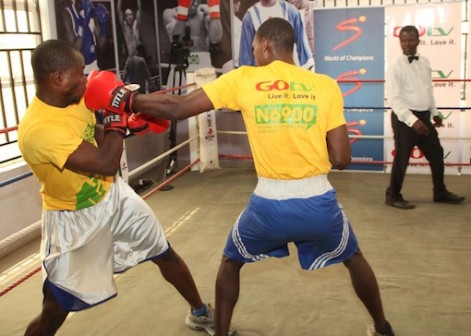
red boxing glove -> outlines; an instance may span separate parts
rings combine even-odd
[[[151,130],[147,121],[139,117],[139,114],[133,114],[128,117],[128,128],[130,132],[130,134],[135,135],[140,135],[148,132],[151,131]]]
[[[108,71],[101,71],[97,73],[92,70],[87,79],[87,87],[84,96],[86,106],[90,109],[97,110],[102,109],[119,113],[133,113],[132,105],[137,92],[129,86],[125,86],[123,82],[116,79],[116,75],[112,72]]]
[[[192,0],[178,0],[177,14],[176,18],[180,21],[187,21],[188,19],[188,14],[190,6],[191,6]]]
[[[88,81],[92,80],[95,76],[99,74],[99,70],[95,69],[92,69],[87,76],[87,83],[88,85]]]
[[[118,132],[124,137],[127,132],[128,120],[128,116],[124,113],[122,113],[105,110],[103,113],[103,121],[105,133],[114,132]]]
[[[87,83],[93,79],[97,74],[98,76],[99,71],[95,69],[93,69],[88,73],[87,78]],[[88,108],[93,111],[90,112],[95,112],[94,109],[93,109],[86,104],[87,108]],[[99,113],[103,114],[102,111],[96,111]],[[84,96],[85,98],[85,93]]]
[[[208,0],[208,3],[210,14],[209,14],[211,19],[219,19],[220,17],[220,0]]]
[[[150,131],[151,131],[155,133],[160,133],[164,132],[168,129],[170,125],[170,121],[166,119],[163,119],[152,117],[143,113],[137,113],[136,116],[141,119],[145,120],[148,123]]]

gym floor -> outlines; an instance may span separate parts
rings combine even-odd
[[[435,204],[432,200],[431,175],[407,175],[403,193],[405,198],[417,205],[416,209],[404,211],[384,205],[384,193],[390,175],[380,172],[335,172],[330,173],[330,181],[337,190],[338,198],[351,222],[365,256],[375,271],[380,287],[385,311],[398,336],[427,335],[471,335],[471,175],[446,175],[445,180],[450,191],[468,197],[461,205]],[[241,292],[233,317],[233,326],[241,336],[353,336],[364,336],[371,319],[353,291],[347,270],[340,264],[311,272],[301,270],[297,261],[296,252],[291,246],[291,256],[283,259],[270,259],[244,266],[241,273]],[[223,247],[232,224],[244,207],[256,184],[256,177],[251,160],[238,164],[221,162],[222,169],[203,172],[187,172],[172,182],[173,190],[156,192],[146,199],[159,218],[172,245],[187,263],[204,300],[214,304],[214,285]],[[115,298],[87,311],[71,314],[56,335],[80,336],[125,335],[205,336],[203,332],[192,331],[183,323],[188,307],[173,287],[166,283],[153,263],[144,263],[117,277],[119,295]],[[42,275],[34,274],[0,297],[0,335],[10,336],[23,335],[26,325],[40,312]],[[0,291],[39,266],[38,251],[39,243],[37,239],[13,254],[0,260]]]

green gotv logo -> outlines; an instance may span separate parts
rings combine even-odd
[[[273,125],[282,124],[303,124],[307,126],[307,129],[311,127],[316,123],[318,110],[317,105],[307,104],[267,104],[263,105],[255,105],[255,119],[257,124],[269,124]]]

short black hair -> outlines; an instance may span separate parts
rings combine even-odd
[[[400,35],[404,32],[413,32],[415,33],[417,38],[419,38],[419,32],[417,28],[415,26],[411,25],[406,25],[408,26],[403,26],[400,31],[399,35]]]
[[[31,57],[31,63],[34,75],[34,78],[37,83],[42,83],[48,75],[56,71],[64,70],[69,68],[76,64],[77,60],[75,54],[77,51],[72,45],[65,41],[52,39],[40,43],[34,50]]]
[[[273,43],[277,50],[292,51],[294,46],[295,40],[294,31],[291,23],[286,20],[282,18],[270,18],[263,23],[257,30],[256,35],[260,38],[265,38]]]

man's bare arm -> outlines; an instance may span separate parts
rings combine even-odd
[[[108,176],[112,176],[116,174],[120,166],[120,160],[123,148],[123,136],[115,132],[112,132],[105,135],[101,141],[98,148],[94,146],[86,141],[83,141],[73,153],[68,158],[65,164],[65,168],[75,171],[91,174],[98,174]]]
[[[196,89],[196,90],[186,95],[157,94],[137,95],[133,104],[133,110],[147,114],[154,117],[175,120],[181,120],[213,109],[214,108],[212,103],[206,94],[202,89]]]
[[[350,164],[351,160],[351,148],[350,143],[348,137],[348,133],[346,125],[344,124],[327,132],[327,144],[330,162],[331,162],[334,168],[340,169],[344,169]]]

